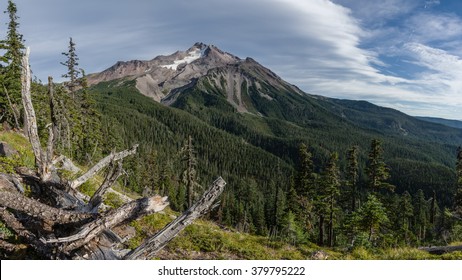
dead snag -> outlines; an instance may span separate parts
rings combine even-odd
[[[44,154],[42,150],[39,138],[36,119],[35,111],[32,103],[31,96],[31,75],[29,63],[29,56],[30,50],[28,47],[22,59],[22,76],[21,74],[22,89],[21,91],[23,104],[27,127],[27,134],[32,147],[39,173],[42,179],[45,174],[45,161]]]

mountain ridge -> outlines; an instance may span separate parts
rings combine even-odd
[[[420,130],[421,126],[427,127],[434,139],[442,138],[436,134],[459,134],[452,142],[462,140],[462,134],[447,129],[447,127],[435,126],[435,122],[412,117],[396,110],[378,106],[366,101],[344,100],[309,94],[302,91],[296,86],[286,82],[271,70],[263,66],[253,59],[248,57],[243,59],[222,50],[215,46],[202,43],[196,43],[185,51],[178,51],[169,55],[161,55],[149,60],[133,60],[125,62],[120,61],[102,72],[88,75],[89,85],[95,85],[102,81],[123,80],[135,80],[137,91],[167,106],[174,106],[180,95],[196,88],[208,94],[221,95],[239,113],[249,113],[261,116],[276,116],[293,121],[293,117],[287,118],[288,113],[282,111],[305,111],[303,118],[320,119],[314,113],[310,116],[309,112],[318,110],[311,108],[313,104],[319,105],[341,120],[352,122],[355,126],[389,132],[403,136],[424,136]],[[368,114],[368,118],[358,117],[363,114]],[[291,94],[300,95],[303,100]],[[428,122],[422,125],[421,121]]]

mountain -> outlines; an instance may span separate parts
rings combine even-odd
[[[202,43],[197,43],[185,51],[179,51],[167,56],[160,56],[148,61],[135,60],[126,62],[118,62],[108,69],[100,73],[89,75],[88,81],[91,86],[100,82],[121,79],[135,81],[136,89],[141,93],[163,104],[175,107],[186,107],[185,99],[189,99],[188,94],[195,91],[206,96],[197,102],[211,102],[213,98],[218,98],[217,104],[224,100],[239,113],[249,113],[257,116],[272,117],[301,124],[330,123],[348,123],[366,129],[394,135],[398,135],[454,144],[462,142],[462,132],[438,125],[432,124],[391,109],[380,107],[364,101],[341,100],[312,95],[305,93],[295,86],[286,82],[270,70],[264,67],[251,58],[241,59],[231,54],[225,52],[212,45],[206,45]]]
[[[237,63],[241,60],[230,54],[224,52],[213,46],[209,46],[202,43],[197,43],[186,51],[179,51],[167,56],[159,56],[149,61],[144,61],[136,60],[125,62],[118,62],[108,69],[100,73],[91,75],[88,78],[89,84],[96,84],[103,81],[109,81],[122,78],[136,80],[136,88],[143,94],[150,97],[159,102],[168,103],[171,98],[165,98],[172,95],[180,89],[188,86],[196,79],[205,75],[211,69]]]
[[[308,143],[313,156],[317,172],[321,172],[331,152],[336,151],[340,154],[340,164],[343,169],[346,164],[345,152],[353,145],[359,145],[361,166],[364,168],[371,139],[382,139],[385,152],[385,158],[391,169],[391,182],[397,186],[397,192],[424,190],[427,196],[435,189],[443,204],[450,205],[455,186],[454,155],[458,145],[462,142],[462,130],[418,119],[392,109],[377,106],[368,102],[336,99],[305,93],[295,86],[286,82],[280,77],[251,58],[242,59],[221,50],[214,46],[197,43],[185,51],[179,51],[167,56],[160,56],[148,61],[138,61],[118,62],[103,72],[90,75],[88,79],[106,121],[117,121],[120,127],[121,143],[141,142],[147,149],[157,149],[159,159],[171,160],[183,141],[190,135],[196,140],[200,172],[207,178],[220,174],[228,178],[230,189],[229,197],[237,201],[242,200],[241,196],[254,192],[250,197],[255,200],[261,197],[267,204],[272,192],[277,193],[276,182],[282,186],[288,184],[290,175],[296,170],[299,143]],[[360,179],[364,188],[366,178],[362,172]],[[248,190],[248,186],[256,183],[257,189]]]
[[[458,120],[450,120],[441,118],[427,117],[417,117],[415,118],[429,122],[446,125],[447,126],[455,128],[459,128],[462,129],[462,121]]]

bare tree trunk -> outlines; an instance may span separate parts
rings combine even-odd
[[[28,47],[22,59],[22,74],[21,78],[22,82],[22,90],[21,90],[23,105],[25,111],[25,115],[27,126],[27,134],[31,143],[39,173],[41,178],[45,174],[44,163],[44,157],[39,139],[37,126],[36,117],[31,98],[31,75],[29,63],[29,55],[30,51]]]
[[[190,224],[197,218],[207,213],[219,195],[223,192],[226,182],[220,177],[213,182],[213,183],[203,195],[200,200],[191,207],[180,216],[151,238],[149,238],[140,246],[125,256],[125,259],[151,259],[170,241],[181,231]]]

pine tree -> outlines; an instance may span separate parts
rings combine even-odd
[[[314,176],[314,170],[312,158],[312,154],[309,151],[306,145],[302,143],[299,148],[299,169],[296,188],[297,192],[300,196],[304,196],[308,197],[312,194],[313,190]]]
[[[305,225],[306,232],[309,232],[312,228],[313,221],[312,220],[313,201],[314,187],[314,182],[316,177],[313,171],[313,167],[312,156],[305,144],[301,144],[299,148],[299,165],[298,172],[297,181],[295,189],[297,194],[297,198],[299,213],[299,218]],[[319,218],[323,221],[323,215]]]
[[[408,240],[410,232],[411,218],[413,217],[414,213],[414,207],[413,209],[411,194],[410,196],[409,192],[406,191],[401,195],[398,214],[400,219],[401,229],[403,236],[405,241],[408,242]]]
[[[382,157],[383,151],[380,140],[373,139],[371,143],[371,148],[369,154],[368,161],[367,172],[369,179],[369,186],[372,191],[375,192],[382,188],[393,190],[395,187],[385,182],[390,176],[389,169],[385,163]]]
[[[354,212],[358,203],[358,173],[359,169],[358,164],[358,146],[353,146],[348,150],[347,157],[348,161],[347,170],[347,182],[346,184],[348,188],[348,192],[351,200],[351,212]]]
[[[328,207],[327,212],[329,216],[328,231],[328,245],[333,247],[334,243],[334,214],[337,210],[337,203],[338,197],[340,193],[340,173],[337,164],[338,159],[338,155],[335,151],[334,153],[332,153],[326,168],[323,180],[325,186],[325,190],[327,197],[328,203]]]
[[[8,1],[7,11],[5,11],[9,16],[7,35],[6,39],[1,42],[1,47],[7,50],[1,60],[7,63],[6,67],[1,67],[0,82],[3,82],[0,86],[0,115],[1,113],[0,121],[8,123],[10,125],[19,129],[22,124],[21,112],[22,108],[21,97],[21,61],[25,47],[23,37],[19,32],[19,18],[17,15],[17,8],[14,2]]]
[[[186,189],[185,191],[186,193],[185,206],[187,208],[191,207],[194,201],[197,194],[198,189],[201,187],[198,182],[197,173],[197,162],[193,145],[193,139],[189,135],[187,140],[180,152],[182,156],[182,160],[186,165],[186,167],[182,174],[181,178],[183,185]]]
[[[420,189],[416,192],[414,200],[414,211],[415,229],[415,233],[418,238],[419,241],[425,240],[428,220],[428,211],[429,207],[422,189]]]
[[[67,67],[67,73],[62,75],[63,78],[69,78],[69,82],[64,83],[74,98],[74,93],[80,84],[79,77],[81,73],[77,68],[79,59],[76,53],[76,45],[73,41],[72,36],[69,41],[68,52],[61,53],[66,57],[66,61],[60,63]]]
[[[388,216],[387,216],[385,207],[383,205],[374,194],[369,194],[366,201],[363,206],[359,210],[359,222],[364,230],[368,230],[369,241],[372,241],[374,234],[379,230],[381,226],[389,222]]]

